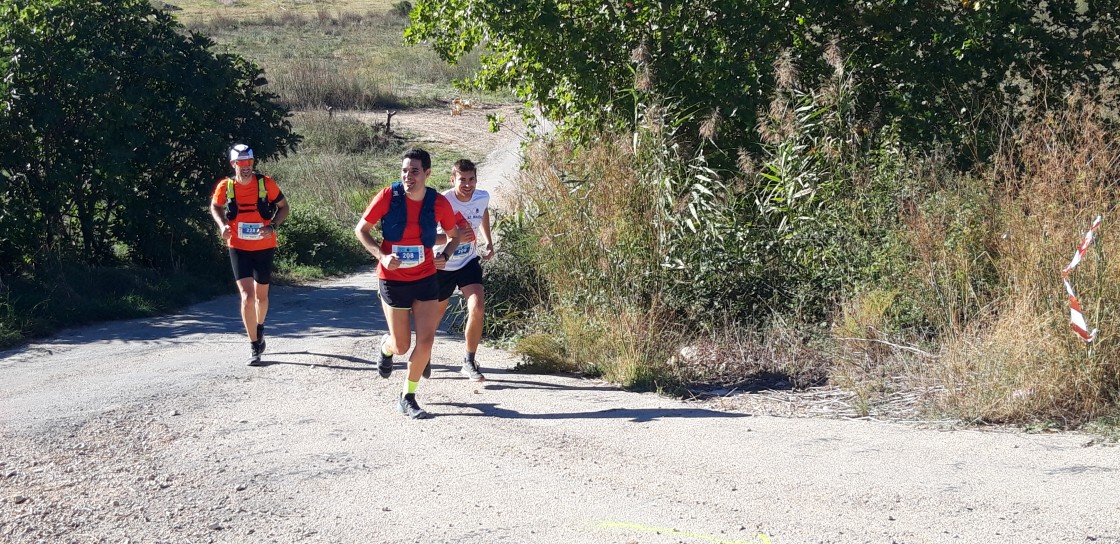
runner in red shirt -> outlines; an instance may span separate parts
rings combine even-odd
[[[447,198],[424,184],[432,172],[430,154],[422,149],[412,149],[403,156],[400,183],[383,189],[374,197],[355,228],[356,237],[378,262],[379,293],[389,332],[381,339],[379,371],[383,379],[391,375],[394,355],[402,355],[409,350],[411,341],[410,312],[415,322],[416,344],[407,365],[408,374],[404,390],[397,401],[400,411],[411,418],[420,419],[430,417],[416,402],[415,391],[430,359],[436,329],[442,316],[436,270],[445,266],[447,256],[459,243],[473,241],[473,231],[456,229],[457,218]],[[436,224],[442,227],[448,238],[448,249],[437,255],[433,254]],[[394,188],[398,189],[397,206],[404,205],[405,211],[393,206]],[[403,222],[403,232],[393,231],[394,225],[400,227]],[[380,222],[382,229],[373,228]]]
[[[219,181],[212,196],[210,211],[223,239],[228,245],[234,277],[241,295],[241,316],[251,344],[250,366],[257,366],[265,349],[264,325],[269,303],[269,287],[274,255],[277,246],[276,231],[289,214],[288,204],[276,182],[270,177],[254,172],[254,152],[245,144],[238,144],[230,150],[230,163],[234,170],[234,176]]]

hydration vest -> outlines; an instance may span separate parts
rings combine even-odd
[[[265,182],[266,176],[257,172],[253,172],[258,182],[258,197],[256,203],[257,210],[262,219],[271,221],[277,210],[274,202],[269,202]],[[236,218],[242,206],[252,206],[249,204],[240,204],[236,202],[236,193],[235,189],[236,181],[234,178],[227,178],[227,185],[225,211],[226,219],[231,221]],[[244,210],[249,212],[251,208]]]
[[[402,239],[407,221],[407,213],[406,192],[402,182],[394,182],[391,187],[392,193],[389,210],[381,220],[382,239],[393,243]],[[435,203],[438,192],[431,187],[427,187],[419,215],[419,223],[421,230],[421,241],[424,246],[430,248],[435,245],[436,233]]]

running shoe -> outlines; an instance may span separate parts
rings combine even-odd
[[[381,357],[378,366],[379,375],[383,378],[389,378],[393,370],[393,355],[384,355],[384,347],[390,336],[386,333],[381,339],[378,344],[378,355]]]
[[[474,361],[464,360],[460,373],[469,379],[477,382],[481,382],[485,381],[485,378],[478,368],[478,364]]]
[[[261,355],[263,351],[263,342],[259,341],[251,342],[251,357],[248,363],[248,366],[259,366],[261,363]]]
[[[399,398],[398,405],[399,411],[403,414],[413,419],[426,419],[431,416],[419,406],[416,400],[414,393],[406,394],[402,393]]]

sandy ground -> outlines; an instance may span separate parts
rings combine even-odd
[[[1033,435],[1014,432],[940,431],[867,420],[777,417],[731,409],[744,403],[695,402],[623,391],[598,380],[517,372],[513,354],[484,347],[478,357],[490,380],[480,385],[458,376],[462,338],[443,329],[436,341],[433,379],[422,382],[417,397],[435,418],[416,422],[399,415],[393,403],[405,380],[400,367],[388,381],[378,377],[374,363],[375,340],[385,331],[370,270],[319,285],[274,288],[268,323],[269,351],[261,368],[243,366],[248,349],[236,315],[237,297],[222,297],[165,317],[80,327],[0,356],[0,542],[45,542],[742,543],[972,543],[1077,542],[1120,543],[1120,450],[1077,433]],[[480,179],[500,187],[517,146],[505,141],[493,147]]]

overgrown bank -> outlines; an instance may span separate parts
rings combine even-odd
[[[844,147],[844,127],[831,104],[818,104],[775,134],[761,163],[743,162],[739,171],[718,171],[705,165],[702,151],[673,145],[671,112],[651,104],[634,134],[606,134],[587,145],[540,142],[533,147],[519,186],[519,213],[500,222],[506,260],[491,265],[492,290],[508,297],[496,313],[495,332],[514,330],[517,348],[532,364],[586,371],[636,387],[674,387],[691,384],[785,383],[797,388],[830,383],[856,392],[861,412],[882,414],[885,401],[898,392],[914,393],[926,416],[974,422],[1051,422],[1077,424],[1116,413],[1120,365],[1112,338],[1120,317],[1110,303],[1120,295],[1120,272],[1107,257],[1117,246],[1108,223],[1117,201],[1120,144],[1097,101],[1076,96],[1060,109],[1039,111],[1005,132],[998,154],[964,171],[946,153],[907,150],[886,127],[870,147]],[[1103,332],[1090,344],[1069,331],[1069,307],[1059,274],[1097,214],[1106,218],[1097,241],[1072,277],[1092,325]]]
[[[1068,303],[1058,274],[1095,215],[1109,216],[1115,204],[1120,26],[1111,4],[1080,2],[820,2],[768,0],[746,4],[729,0],[546,3],[521,13],[486,0],[418,0],[406,35],[455,61],[480,44],[488,49],[472,82],[487,88],[512,87],[560,125],[564,140],[538,146],[523,177],[520,213],[502,223],[512,262],[493,276],[513,298],[501,313],[525,319],[518,348],[540,364],[576,366],[627,384],[658,387],[709,381],[744,382],[762,376],[796,386],[836,383],[856,392],[861,411],[873,413],[892,392],[913,390],[925,410],[969,421],[1084,421],[1116,410],[1120,372],[1108,335],[1117,317],[1107,303],[1115,298],[1108,229],[1074,280],[1101,335],[1089,345],[1068,333]]]

